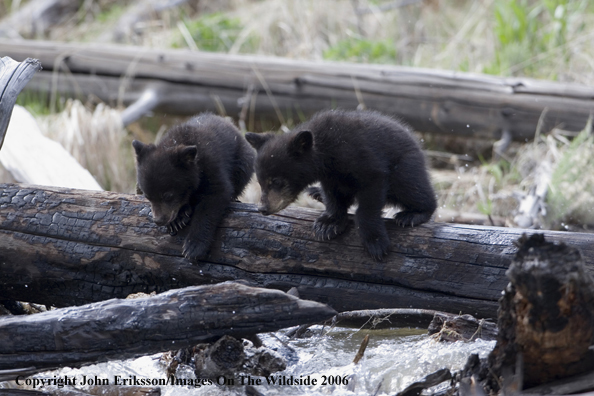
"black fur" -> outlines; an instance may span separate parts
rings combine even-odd
[[[173,235],[189,224],[189,231],[183,244],[183,255],[190,259],[205,257],[214,238],[216,228],[220,222],[228,205],[240,195],[249,181],[253,172],[255,153],[240,133],[231,123],[220,117],[207,113],[195,117],[184,123],[170,128],[157,145],[145,144],[135,140],[133,146],[136,152],[138,185],[151,204],[154,220],[157,225],[166,225],[169,231]]]
[[[407,127],[399,122],[376,112],[364,111],[335,111],[321,112],[289,133],[281,135],[248,133],[245,138],[257,149],[256,172],[262,191],[262,199],[259,209],[263,214],[275,213],[288,205],[309,185],[317,181],[321,181],[321,189],[311,188],[307,191],[315,198],[324,202],[326,210],[315,222],[314,231],[317,238],[325,240],[333,238],[344,232],[347,225],[347,209],[357,201],[356,222],[365,247],[374,259],[381,260],[389,251],[389,240],[381,214],[384,205],[397,206],[404,209],[394,217],[399,226],[413,226],[429,221],[436,208],[436,199],[426,168],[424,157],[419,145]]]

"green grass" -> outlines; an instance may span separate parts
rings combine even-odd
[[[495,58],[483,69],[485,73],[501,75],[516,74],[555,79],[556,75],[543,75],[538,59],[545,54],[556,51],[557,59],[563,63],[568,61],[566,44],[570,17],[577,13],[585,11],[586,2],[582,1],[556,0],[544,0],[540,1],[528,0],[500,0],[495,3],[493,31],[496,45]]]
[[[568,144],[561,147],[561,154],[555,164],[551,178],[550,190],[547,196],[547,225],[551,228],[562,228],[567,224],[594,224],[594,155],[594,136],[592,132],[592,122],[591,118],[584,130]]]
[[[388,39],[384,40],[375,40],[359,38],[352,38],[339,41],[337,44],[329,48],[324,52],[323,56],[325,60],[340,61],[360,62],[371,63],[394,63],[396,60],[396,49],[393,41]]]
[[[116,21],[123,15],[127,8],[124,4],[118,3],[117,2],[112,4],[106,9],[101,10],[101,12],[96,16],[96,20],[101,23],[106,23]]]
[[[16,104],[21,106],[25,108],[35,117],[47,115],[51,114],[49,103],[49,95],[35,91],[25,89],[17,96]]]
[[[220,13],[215,13],[203,16],[195,20],[185,22],[186,26],[199,50],[213,52],[228,52],[234,45],[239,38],[244,28],[239,18],[232,18]],[[249,36],[242,44],[237,52],[250,52],[255,50],[257,43],[254,36]],[[175,38],[173,45],[174,49],[188,46],[183,37],[180,35]]]

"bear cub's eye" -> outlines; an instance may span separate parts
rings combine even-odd
[[[270,183],[270,186],[275,189],[281,189],[283,188],[285,184],[284,180],[283,180],[279,178],[273,178]]]
[[[174,197],[174,194],[170,192],[167,192],[162,195],[162,197],[163,201],[168,202],[172,201]]]

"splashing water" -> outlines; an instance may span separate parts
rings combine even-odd
[[[443,368],[448,368],[453,372],[462,368],[470,354],[476,353],[485,358],[495,345],[495,341],[478,340],[474,342],[438,343],[426,334],[426,330],[413,329],[371,330],[358,330],[337,327],[325,332],[323,336],[314,336],[310,338],[290,340],[284,335],[286,331],[260,335],[264,345],[281,353],[287,360],[287,370],[272,374],[268,377],[250,376],[238,372],[233,379],[229,376],[210,379],[212,384],[197,386],[161,385],[161,395],[169,396],[245,395],[245,385],[250,384],[266,395],[373,395],[379,387],[379,394],[393,394],[431,373]],[[110,385],[114,385],[117,378],[121,386],[125,379],[132,385],[134,378],[149,380],[143,386],[158,386],[159,379],[166,382],[167,378],[164,367],[159,361],[160,354],[122,361],[115,361],[88,366],[78,369],[67,368],[35,375],[36,378],[75,377],[79,385],[83,379],[107,379]],[[352,362],[366,333],[370,335],[369,343],[362,360],[356,366]],[[177,371],[177,378],[195,379],[193,371],[186,367]],[[315,333],[320,335],[322,326],[311,326]],[[57,388],[49,386],[40,390],[50,391]],[[302,381],[301,385],[290,384],[296,380]],[[234,383],[226,385],[217,385],[225,381]]]

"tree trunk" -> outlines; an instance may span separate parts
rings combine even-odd
[[[298,121],[300,116],[308,116],[322,109],[338,107],[352,109],[361,105],[403,118],[415,131],[499,139],[505,130],[516,141],[532,140],[543,110],[548,109],[542,121],[542,130],[546,132],[558,124],[571,131],[582,130],[594,108],[591,87],[518,78],[505,78],[457,72],[378,65],[299,61],[272,57],[229,55],[195,51],[151,49],[98,44],[91,46],[85,44],[0,40],[0,52],[19,60],[30,56],[40,59],[46,71],[37,75],[28,88],[40,92],[87,98],[94,95],[104,102],[130,104],[139,99],[147,88],[158,90],[157,110],[167,113],[188,115],[202,111],[225,112],[234,117],[242,113],[248,126],[266,117],[285,124],[288,118]]]
[[[269,332],[304,323],[315,323],[332,317],[337,313],[329,307],[315,302],[301,300],[280,291],[248,287],[237,283],[223,283],[218,285],[192,287],[171,291],[152,297],[120,300],[115,299],[83,306],[59,309],[28,316],[14,316],[0,321],[0,370],[33,367],[37,370],[67,366],[72,367],[109,360],[124,359],[192,346],[199,343],[214,340],[224,335],[244,336],[262,332]]]
[[[0,299],[10,299],[62,306],[79,305],[128,295],[137,292],[161,292],[169,289],[241,279],[254,286],[287,290],[296,286],[301,298],[326,303],[338,311],[386,308],[418,308],[470,314],[478,318],[495,317],[498,298],[508,282],[504,274],[517,250],[512,243],[526,231],[518,229],[431,223],[411,228],[399,228],[388,218],[386,224],[393,247],[385,262],[374,262],[364,249],[352,220],[345,234],[332,241],[316,241],[312,235],[312,223],[320,213],[316,210],[290,207],[274,216],[260,216],[254,205],[233,203],[219,228],[209,258],[193,264],[180,255],[184,232],[171,238],[164,227],[157,227],[151,219],[149,202],[142,196],[104,192],[3,184],[0,188],[0,281]],[[594,246],[591,234],[546,232],[547,239],[570,242],[582,250],[587,268],[594,268]]]

